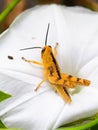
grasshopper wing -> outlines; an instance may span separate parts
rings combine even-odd
[[[70,103],[71,102],[71,98],[65,87],[60,86],[58,85],[54,85],[55,89],[60,96],[62,97],[65,102]]]

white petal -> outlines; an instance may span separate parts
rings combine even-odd
[[[63,6],[51,5],[47,5],[45,6],[38,6],[30,9],[25,12],[18,17],[16,19],[9,29],[1,36],[0,41],[0,74],[1,72],[0,81],[0,89],[7,92],[12,94],[14,97],[9,99],[4,102],[0,103],[0,117],[8,127],[16,127],[23,128],[26,130],[36,130],[38,129],[43,130],[54,129],[62,125],[75,120],[90,116],[96,113],[98,109],[98,103],[97,82],[97,77],[96,79],[98,73],[94,71],[94,67],[97,71],[97,41],[98,41],[97,37],[98,31],[97,32],[98,20],[98,14],[80,7],[71,8]],[[48,39],[48,44],[54,47],[56,42],[59,42],[57,59],[60,65],[61,70],[70,74],[78,75],[84,78],[90,78],[92,83],[90,87],[82,89],[79,93],[74,93],[72,96],[72,103],[69,105],[64,102],[61,97],[50,88],[50,84],[46,82],[42,86],[38,91],[39,92],[34,92],[34,89],[43,78],[43,68],[35,65],[31,65],[21,60],[21,57],[41,61],[40,54],[40,50],[18,51],[22,48],[36,46],[44,46],[45,37],[48,23],[50,23],[50,27]],[[9,60],[7,55],[13,56],[15,60]]]
[[[34,92],[34,87],[36,87],[36,86],[32,81],[32,84],[27,83],[19,80],[17,80],[8,76],[6,76],[3,74],[1,74],[0,78],[0,82],[1,90],[5,91],[12,94],[14,96],[4,102],[0,103],[0,116],[3,121],[8,127],[12,127],[28,129],[33,130],[31,129],[36,129],[40,128],[41,130],[46,129],[50,129],[53,125],[64,104],[64,103],[59,96],[50,89],[49,88],[41,90],[41,88],[38,92]],[[28,75],[20,74],[18,74],[19,78],[21,76],[25,78],[30,80],[32,78]],[[33,76],[32,79],[33,81]],[[36,81],[36,78],[35,79]]]

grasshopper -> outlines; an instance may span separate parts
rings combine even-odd
[[[23,60],[27,62],[37,64],[43,66],[44,70],[44,76],[43,80],[39,83],[35,90],[36,92],[41,86],[41,84],[47,80],[52,84],[54,88],[57,92],[63,99],[65,102],[70,103],[71,101],[71,97],[67,90],[67,88],[74,88],[78,85],[88,86],[90,85],[90,81],[85,79],[80,78],[67,74],[61,72],[60,69],[60,68],[56,59],[57,52],[57,48],[58,44],[56,44],[55,48],[54,46],[54,50],[52,50],[52,47],[48,45],[47,44],[47,39],[49,28],[50,23],[49,25],[48,23],[48,25],[45,41],[45,46],[43,47],[39,47],[25,48],[20,50],[24,50],[38,48],[42,49],[41,54],[42,63],[41,63],[37,61],[31,60],[25,59],[27,58],[22,57]]]

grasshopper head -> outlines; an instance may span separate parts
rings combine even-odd
[[[52,47],[50,46],[44,46],[42,49],[41,54],[43,60],[44,57],[48,57],[48,56],[52,51]]]

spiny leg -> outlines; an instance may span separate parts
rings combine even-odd
[[[39,88],[40,87],[42,86],[40,85],[48,79],[47,74],[47,70],[44,70],[44,78],[38,85],[35,90],[36,92]]]
[[[31,60],[25,59],[27,58],[22,57],[22,61],[23,60],[29,63],[32,63],[43,66],[43,64],[37,61]]]
[[[90,81],[85,79],[80,78],[72,76],[73,77],[69,78],[68,82],[71,84],[73,84],[73,87],[75,85],[88,86],[90,85]]]
[[[57,55],[57,47],[59,44],[57,42],[54,48],[54,52],[53,53],[56,58]]]
[[[36,92],[39,88],[40,88],[42,83],[46,81],[48,79],[43,79],[38,85],[35,89]]]
[[[65,81],[69,81],[66,83],[70,82],[68,83],[73,84],[74,87],[75,83],[77,85],[89,86],[90,85],[90,81],[85,79],[80,78],[70,75],[62,73],[61,72],[62,77]]]
[[[92,81],[84,79],[78,78],[77,77],[77,81],[76,84],[85,86],[89,86],[91,82]]]

